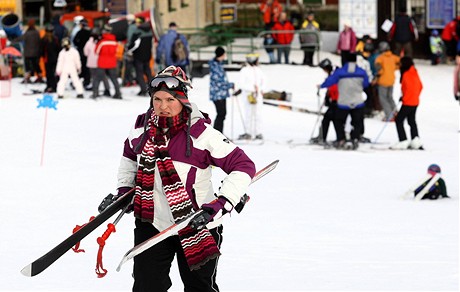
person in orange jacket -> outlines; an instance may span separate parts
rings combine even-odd
[[[384,121],[389,121],[393,119],[396,111],[396,105],[393,98],[393,88],[395,81],[395,71],[399,69],[400,63],[400,57],[392,53],[390,47],[389,43],[383,41],[379,43],[379,50],[381,53],[375,60],[375,66],[377,71],[376,80],[379,99],[385,115]]]
[[[423,86],[421,80],[415,67],[412,58],[406,56],[401,59],[401,65],[400,70],[401,80],[400,78],[402,97],[401,96],[402,106],[395,119],[398,136],[400,142],[390,147],[392,149],[423,149],[423,146],[420,140],[416,120],[416,111],[419,104],[419,99]],[[408,140],[404,129],[404,121],[406,118],[410,127],[411,141]]]
[[[291,48],[290,46],[294,36],[294,31],[295,29],[291,22],[287,19],[287,15],[284,11],[280,15],[279,21],[276,22],[272,29],[274,31],[280,31],[280,33],[273,33],[273,37],[278,45],[277,52],[277,59],[278,63],[282,63],[281,62],[282,55],[284,55],[286,65],[289,64],[289,57]]]
[[[264,29],[267,30],[271,30],[272,27],[275,22],[278,21],[280,15],[283,10],[282,6],[281,5],[278,0],[265,0],[267,1],[263,1],[260,5],[259,8],[263,15],[263,20],[265,25]]]

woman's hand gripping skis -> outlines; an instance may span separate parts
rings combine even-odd
[[[135,246],[128,251],[123,257],[121,261],[116,270],[120,271],[122,265],[137,255],[141,253],[165,239],[175,234],[180,230],[184,228],[189,225],[193,228],[201,228],[205,226],[208,222],[205,215],[206,211],[200,210],[177,223],[172,225],[158,234],[145,241],[140,244]],[[273,170],[278,164],[279,160],[276,160],[257,172],[251,182],[251,184],[255,182]],[[239,213],[241,212],[244,206],[250,197],[245,194],[241,199],[239,203],[235,206],[235,210]]]

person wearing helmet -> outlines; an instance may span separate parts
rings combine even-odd
[[[321,124],[321,126],[318,137],[312,139],[311,143],[316,143],[327,147],[331,146],[327,142],[328,131],[330,123],[334,121],[337,107],[337,101],[339,96],[338,87],[337,83],[327,87],[327,91],[325,95],[324,105],[328,107],[327,111],[324,114]],[[319,63],[319,67],[326,73],[328,77],[334,72],[334,68],[330,59],[326,58]],[[318,89],[320,86],[318,84]],[[337,137],[337,131],[336,134]]]
[[[40,45],[40,54],[43,59],[45,67],[46,73],[46,87],[45,92],[51,93],[52,92],[56,92],[57,88],[57,80],[55,75],[58,57],[61,47],[60,43],[58,39],[54,34],[54,27],[51,23],[45,26],[45,34],[41,40]]]
[[[247,65],[242,68],[240,72],[240,76],[238,86],[242,91],[241,95],[244,101],[245,115],[243,122],[243,126],[245,133],[241,134],[237,139],[248,140],[254,139],[257,140],[263,140],[262,129],[262,119],[261,119],[263,107],[263,89],[265,85],[265,76],[258,64],[259,64],[259,54],[247,54],[246,59]]]
[[[431,65],[436,65],[440,63],[441,61],[442,56],[443,58],[444,43],[441,38],[438,31],[435,28],[434,31],[433,29],[429,38],[430,45],[431,59]]]
[[[134,241],[135,246],[199,210],[203,210],[206,218],[202,226],[196,229],[191,227],[183,229],[177,235],[169,237],[135,257],[133,273],[134,282],[132,291],[167,291],[172,285],[169,274],[172,261],[176,257],[178,267],[185,291],[220,291],[216,282],[216,274],[222,240],[222,211],[231,212],[245,193],[255,173],[255,165],[245,152],[227,139],[222,133],[213,128],[207,115],[199,110],[196,105],[189,101],[188,90],[192,88],[190,80],[180,67],[169,66],[154,77],[149,83],[150,107],[147,112],[139,115],[124,144],[124,148],[118,172],[118,195],[123,194],[135,187],[133,206],[135,220]],[[227,174],[216,194],[211,182],[213,167],[221,168]]]
[[[375,67],[377,72],[376,79],[377,89],[380,102],[381,105],[385,114],[384,121],[393,121],[397,111],[396,105],[393,98],[393,88],[395,81],[395,71],[399,70],[400,62],[400,57],[392,53],[390,47],[389,42],[381,41],[378,46],[381,53],[375,60]]]
[[[83,86],[81,81],[78,76],[81,71],[81,64],[80,57],[78,52],[75,48],[71,47],[70,38],[64,38],[61,43],[62,49],[59,54],[56,69],[56,74],[60,77],[59,81],[57,85],[57,90],[58,98],[62,99],[64,94],[65,89],[69,76],[76,90],[77,94],[77,98],[83,98]]]
[[[441,176],[441,170],[438,164],[431,164],[428,168],[427,172],[433,177],[428,179],[417,188],[414,191],[414,197],[416,197],[425,187],[433,178],[437,174],[439,176],[434,184],[422,198],[422,200],[427,199],[431,200],[435,200],[441,198],[451,198],[447,194],[447,190],[445,181]]]

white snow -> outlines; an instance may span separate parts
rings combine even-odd
[[[458,286],[459,134],[459,106],[452,94],[452,65],[430,66],[427,61],[416,61],[424,86],[416,119],[426,151],[377,151],[363,152],[315,150],[307,147],[290,148],[285,141],[292,139],[296,142],[306,141],[310,138],[317,116],[265,105],[263,114],[265,145],[241,145],[260,169],[275,159],[281,159],[277,169],[249,188],[251,199],[242,214],[234,214],[225,220],[223,245],[217,278],[222,291],[276,291],[377,290],[458,291]],[[97,278],[94,271],[98,246],[95,239],[105,231],[105,224],[82,241],[81,246],[87,252],[78,254],[69,251],[45,271],[32,278],[23,277],[20,270],[72,234],[73,228],[86,222],[95,214],[102,198],[115,191],[117,169],[124,141],[137,116],[148,108],[148,98],[135,96],[139,88],[123,88],[123,101],[106,98],[96,102],[88,98],[77,100],[75,92],[69,92],[57,105],[58,110],[49,109],[46,131],[44,165],[40,166],[44,126],[45,109],[37,108],[39,96],[24,96],[34,85],[24,86],[17,77],[12,82],[12,97],[0,98],[0,162],[1,210],[0,215],[1,291],[126,291],[132,288],[132,262],[126,263],[118,274],[115,270],[123,254],[132,246],[133,218],[128,214],[117,226],[117,231],[107,241],[104,252],[104,266],[110,271],[104,279]],[[262,65],[268,79],[268,89],[292,92],[294,102],[305,104],[309,109],[317,109],[316,85],[326,77],[320,68],[284,65]],[[426,174],[427,167],[433,163],[440,165],[451,199],[416,202],[412,199],[400,199],[406,190]],[[194,79],[190,99],[213,118],[215,114],[214,106],[208,97],[209,76]],[[240,118],[235,106],[232,132],[232,104],[229,99],[224,133],[231,138],[243,133]],[[366,137],[375,139],[385,123],[376,119],[365,119]],[[389,145],[398,141],[394,123],[385,129],[379,140]],[[183,287],[174,263],[171,274],[173,284],[172,291],[182,291]],[[216,169],[214,180],[216,189],[224,174]],[[301,56],[297,51],[291,54],[292,61],[300,62]],[[329,57],[338,65],[338,56],[322,53],[322,58]],[[238,72],[229,72],[229,79],[238,81]],[[397,83],[394,96],[396,101],[401,94]],[[329,140],[336,138],[331,124]],[[268,60],[262,51],[261,61]]]

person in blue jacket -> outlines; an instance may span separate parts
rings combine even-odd
[[[215,58],[214,58],[208,62],[210,70],[210,99],[215,105],[217,114],[214,123],[214,128],[222,133],[223,133],[224,121],[227,113],[226,106],[226,99],[231,96],[229,94],[229,89],[234,88],[234,83],[229,82],[225,71],[223,66],[223,62],[226,56],[225,49],[219,46],[215,51]]]
[[[185,36],[177,32],[177,25],[175,22],[171,22],[168,29],[167,33],[161,36],[156,50],[155,63],[166,67],[173,66],[180,67],[184,72],[189,73],[187,67],[189,64],[189,48],[187,40]],[[183,49],[181,56],[174,52],[175,43],[178,38],[181,40]]]
[[[333,74],[328,77],[320,86],[320,88],[327,88],[335,84],[338,84],[339,97],[337,103],[336,115],[334,121],[334,126],[337,136],[337,140],[334,145],[338,148],[351,148],[355,150],[359,147],[359,140],[364,124],[364,113],[365,101],[363,95],[363,90],[369,86],[369,82],[367,74],[364,69],[357,66],[356,61],[356,54],[353,53],[348,56],[347,61],[344,66],[335,70]],[[345,123],[348,115],[351,115],[351,125],[354,127],[350,134],[352,145],[346,145],[345,134]]]

